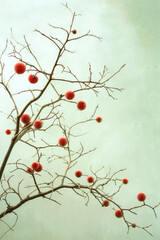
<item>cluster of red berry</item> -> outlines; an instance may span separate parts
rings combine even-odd
[[[25,64],[21,63],[16,63],[18,64],[15,64],[14,68],[16,73],[18,74],[22,74],[26,71],[26,67]],[[28,79],[30,83],[34,84],[38,82],[38,77],[36,75],[30,74],[32,75],[29,75]]]
[[[115,216],[118,218],[119,218],[123,217],[123,211],[121,209],[117,209],[115,212]],[[137,196],[137,199],[140,201],[145,201],[146,197],[147,196],[143,193],[139,193]],[[79,178],[82,176],[82,172],[79,170],[78,169],[75,173],[75,176]],[[92,176],[88,176],[87,181],[89,182],[87,183],[92,183],[94,182],[94,178]],[[108,207],[109,205],[109,200],[107,200],[105,199],[102,204],[102,206]],[[128,184],[128,180],[129,179],[126,178],[122,179],[123,184]],[[136,227],[136,223],[132,223],[132,227],[134,228]]]
[[[143,201],[145,201],[146,197],[146,195],[145,194],[141,192],[141,194],[140,192],[137,196],[137,199],[142,202]],[[123,216],[123,211],[121,209],[117,209],[115,212],[115,216],[118,218],[124,217]],[[109,206],[109,201],[108,200],[104,200],[102,206],[106,206],[105,207]],[[131,227],[132,226],[134,229],[136,227],[136,223],[132,223]],[[126,179],[127,181],[127,183],[126,183],[124,183],[124,180],[123,183],[125,184],[127,184],[128,182],[128,180],[126,178],[125,181],[126,182]]]
[[[71,100],[74,99],[75,95],[76,94],[72,91],[67,91],[65,94],[65,96],[67,100]],[[80,110],[84,110],[86,107],[86,103],[83,101],[79,101],[77,104],[77,108]],[[99,116],[97,117],[96,118],[97,123],[98,122],[102,122],[102,118]]]
[[[41,172],[43,168],[41,163],[37,162],[33,162],[30,168],[29,166],[26,171],[31,174],[33,174],[34,171],[39,172]],[[26,70],[26,68],[25,64],[21,63],[17,63],[14,68],[16,73],[19,74],[23,74]],[[21,120],[26,126],[30,124],[31,124],[31,119],[29,115],[28,114],[24,114],[21,116]],[[76,94],[72,91],[67,91],[65,94],[66,99],[69,100],[70,100],[74,99],[75,95]],[[29,75],[28,79],[30,83],[34,84],[38,82],[38,77],[35,75],[31,75],[33,74]],[[84,110],[86,107],[86,103],[83,101],[79,101],[77,104],[77,108],[80,110]],[[36,120],[33,124],[33,126],[37,129],[43,128],[42,127],[43,124],[41,120]],[[67,145],[67,138],[65,137],[61,137],[58,142],[60,146],[64,146],[63,147]],[[115,215],[118,219],[119,218],[123,217],[123,212],[120,208],[115,211]],[[144,193],[140,193],[136,196],[139,201],[143,201],[146,199],[146,195]],[[94,178],[92,176],[88,176],[87,179],[88,183],[92,183],[94,182]],[[82,176],[82,172],[79,170],[75,172],[75,176],[79,178]],[[109,205],[109,201],[105,199],[103,202],[102,206],[108,207]],[[101,122],[102,120],[103,119],[99,116],[95,118],[97,122]],[[127,184],[128,183],[128,179],[124,178],[125,179],[122,179],[123,184]],[[8,129],[5,131],[7,135],[11,134],[11,130],[9,129]],[[77,30],[73,29],[75,30],[72,30],[72,33],[75,34],[77,33]],[[136,223],[132,223],[132,227],[134,228],[136,227]]]
[[[141,194],[140,192],[137,196],[137,199],[142,202],[145,201],[146,197],[146,195],[145,194],[141,192]],[[115,215],[118,219],[119,218],[123,217],[123,211],[120,209],[119,209],[115,211]],[[136,223],[132,223],[132,227],[135,228],[136,227]]]
[[[71,100],[74,99],[75,95],[76,94],[72,91],[67,91],[65,94],[65,96],[67,100]],[[86,107],[86,103],[83,101],[79,101],[77,104],[77,108],[80,110],[84,110]],[[66,137],[61,137],[58,142],[59,142],[59,145],[64,147],[65,146],[67,145],[67,141]],[[88,180],[86,180],[90,183],[92,183],[94,181],[93,177],[88,177]],[[81,177],[82,173],[79,171],[78,171],[74,174],[78,177]],[[102,118],[101,117],[97,117],[96,120],[97,122],[101,122],[102,120]]]
[[[24,63],[16,63],[14,67],[16,73],[18,74],[22,74],[26,71],[26,67]],[[27,114],[23,114],[21,118],[21,121],[26,125],[30,124],[30,116]],[[28,79],[30,83],[34,84],[38,82],[38,77],[36,75],[30,74],[32,75],[29,75]],[[65,95],[66,99],[70,100],[74,99],[75,95],[76,94],[72,91],[67,91]],[[77,104],[77,108],[80,110],[84,110],[86,107],[86,103],[83,101],[79,101]],[[34,123],[34,127],[38,129],[40,129],[42,126],[42,122],[40,121],[35,121]],[[59,142],[59,143],[61,146],[65,146],[67,143],[67,141],[62,138]],[[95,118],[97,122],[101,122],[102,120],[103,119],[99,116]],[[6,129],[5,133],[8,135],[12,134],[10,129]],[[74,29],[73,31],[72,29],[72,33],[75,34],[78,32]]]
[[[37,162],[33,162],[30,168],[29,166],[26,171],[31,174],[33,174],[34,171],[39,172],[41,172],[43,168],[41,163]]]
[[[30,168],[29,166],[26,171],[31,174],[33,174],[34,171],[39,172],[41,172],[43,168],[41,163],[37,162],[33,162]],[[23,114],[21,117],[21,119],[22,123],[26,124],[23,126],[26,126],[30,124],[31,124],[31,120],[30,122],[31,119],[29,115],[27,114]],[[40,129],[41,128],[43,124],[42,122],[43,121],[37,120],[33,123],[33,125],[36,129]]]
[[[75,176],[79,178],[82,176],[82,172],[79,170],[78,169],[75,173]],[[94,178],[92,176],[88,176],[87,180],[89,184],[90,183],[93,183],[94,182]]]
[[[29,115],[27,114],[23,114],[21,117],[22,124],[23,122],[25,125],[26,126],[30,124],[31,124],[31,120],[30,122],[31,119]],[[36,120],[33,124],[33,126],[37,129],[43,128],[42,127],[43,124],[41,120]]]
[[[21,116],[21,120],[23,124],[24,122],[24,126],[28,126],[27,125],[31,124],[30,118],[31,119],[29,115],[28,114],[24,114]],[[43,123],[41,122],[43,121],[37,120],[33,123],[33,126],[37,129],[43,128],[42,127]],[[6,129],[5,133],[8,135],[12,134],[11,133],[11,130],[10,129]]]
[[[22,74],[26,71],[26,67],[25,64],[18,62],[20,63],[15,64],[14,68],[16,73],[18,74]],[[21,120],[26,126],[30,124],[31,123],[30,120],[30,116],[27,114],[23,114],[21,118]],[[34,84],[38,82],[38,77],[36,75],[30,74],[32,75],[29,75],[28,79],[30,83]],[[38,121],[33,122],[35,123],[33,124],[36,129],[40,129],[42,126],[42,122],[37,120]],[[11,130],[10,129],[6,129],[5,133],[8,135],[12,134],[11,133]]]

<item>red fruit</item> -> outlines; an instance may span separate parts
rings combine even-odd
[[[37,170],[39,167],[39,162],[33,162],[31,166],[32,169],[36,171],[37,171]]]
[[[29,124],[31,118],[30,117],[28,114],[23,114],[21,117],[21,121],[25,124]]]
[[[119,209],[115,211],[115,215],[117,218],[121,218],[123,216],[123,212]]]
[[[26,68],[25,64],[21,63],[16,63],[18,64],[15,64],[14,68],[16,73],[19,74],[23,74],[25,72]]]
[[[8,135],[12,134],[11,133],[11,130],[10,129],[6,129],[5,133]]]
[[[33,162],[31,166],[31,167],[34,171],[38,172],[42,171],[43,168],[41,163],[37,162]]]
[[[105,206],[105,207],[109,206],[109,201],[108,200],[104,200],[103,202],[103,206]]]
[[[136,227],[136,223],[132,223],[132,227],[135,228]]]
[[[42,164],[40,163],[39,162],[39,167],[34,171],[39,172],[41,172],[43,168]]]
[[[31,174],[33,174],[33,169],[29,167],[28,167],[26,171]]]
[[[102,119],[99,115],[96,119],[97,122],[102,122]]]
[[[66,99],[71,100],[75,97],[75,93],[71,91],[69,91],[65,93],[65,95]]]
[[[144,193],[140,193],[137,195],[137,199],[140,201],[144,201],[146,199],[146,195]]]
[[[67,144],[67,139],[64,137],[63,137],[59,139],[59,145],[64,146]]]
[[[43,121],[37,120],[36,120],[33,125],[34,125],[35,128],[38,129],[42,128],[43,123],[41,122]]]
[[[30,83],[34,84],[38,82],[38,77],[35,75],[31,75],[33,74],[29,75],[28,79]]]
[[[84,110],[86,107],[86,103],[83,101],[79,101],[77,104],[77,108],[80,110]]]
[[[75,30],[74,28],[72,31],[73,34],[76,34],[77,32],[76,28]]]
[[[89,183],[93,183],[94,182],[94,178],[91,176],[90,175],[87,179],[87,180]]]
[[[80,177],[82,176],[82,172],[78,170],[78,171],[75,172],[75,176],[79,178]]]
[[[123,184],[127,184],[128,183],[128,179],[126,178],[125,178],[122,180]]]

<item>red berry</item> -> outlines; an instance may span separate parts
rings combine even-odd
[[[19,74],[23,74],[25,72],[26,68],[25,64],[21,63],[16,63],[18,64],[15,64],[14,68],[16,73]]]
[[[87,179],[87,180],[89,183],[93,183],[94,182],[94,178],[91,176],[90,175]]]
[[[38,77],[35,75],[31,75],[33,74],[29,75],[28,79],[30,83],[34,84],[38,82]]]
[[[132,223],[132,227],[135,228],[136,227],[136,223]]]
[[[79,101],[77,104],[77,108],[80,110],[84,110],[86,107],[86,103],[83,101]]]
[[[73,34],[76,34],[77,32],[76,28],[75,30],[74,28],[72,31]]]
[[[96,119],[97,122],[102,122],[102,119],[99,115]]]
[[[137,199],[140,201],[144,201],[146,199],[146,195],[144,193],[140,193],[137,195]]]
[[[34,171],[38,172],[42,171],[43,168],[41,163],[37,162],[33,162],[31,166],[31,167]]]
[[[39,167],[39,162],[33,162],[31,166],[32,169],[36,171],[37,171],[37,170]]]
[[[42,164],[40,163],[39,162],[39,167],[34,171],[39,172],[41,172],[43,168]]]
[[[25,124],[29,124],[31,118],[30,117],[28,114],[23,114],[21,117],[21,121]]]
[[[33,174],[33,169],[29,167],[28,167],[26,171],[31,174]]]
[[[63,137],[59,139],[59,145],[64,146],[67,144],[67,139],[64,137]]]
[[[122,180],[123,184],[127,184],[128,183],[128,179],[126,178],[125,178]]]
[[[75,97],[75,93],[71,91],[69,91],[65,93],[65,95],[66,99],[71,100]]]
[[[119,209],[115,211],[115,215],[117,218],[121,218],[123,216],[123,212]]]
[[[33,125],[34,125],[35,128],[38,129],[42,128],[43,123],[41,122],[43,121],[37,120],[36,120]]]
[[[10,129],[6,129],[5,133],[8,135],[12,134],[11,133],[11,130]]]
[[[78,170],[78,171],[75,172],[75,176],[79,178],[80,177],[82,176],[82,172]]]
[[[105,206],[105,207],[109,206],[109,201],[108,200],[104,200],[103,202],[103,206]]]

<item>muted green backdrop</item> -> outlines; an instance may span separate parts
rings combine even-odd
[[[96,74],[99,72],[105,63],[111,72],[116,71],[121,65],[126,64],[125,68],[112,82],[113,86],[126,88],[122,93],[114,93],[118,100],[113,100],[107,97],[103,91],[98,99],[99,103],[98,114],[102,116],[103,120],[102,124],[87,126],[88,132],[88,137],[84,138],[88,147],[97,146],[97,151],[90,155],[86,165],[82,162],[83,168],[88,167],[90,163],[95,169],[102,166],[109,167],[114,171],[123,168],[127,169],[124,177],[129,178],[129,183],[119,196],[119,200],[125,205],[137,204],[136,197],[137,193],[142,191],[146,193],[148,204],[154,204],[160,201],[160,150],[159,146],[160,142],[159,112],[160,72],[159,61],[160,63],[159,46],[160,37],[159,18],[160,5],[159,1],[147,0],[80,0],[69,0],[68,4],[75,11],[82,14],[76,21],[74,26],[80,34],[90,29],[94,33],[103,37],[102,43],[94,39],[87,39],[83,42],[78,42],[73,45],[77,53],[70,59],[65,58],[80,76],[88,77],[87,66],[90,61]],[[131,229],[130,234],[126,234],[126,225],[119,219],[115,219],[112,212],[100,207],[96,202],[92,201],[87,208],[78,196],[73,197],[66,191],[61,199],[62,206],[58,206],[46,200],[36,200],[27,204],[18,210],[19,220],[14,231],[5,236],[4,240],[27,240],[42,239],[70,240],[74,239],[79,240],[86,239],[103,240],[129,239],[127,240],[142,239],[147,240],[152,238],[140,229]],[[55,25],[66,26],[69,22],[69,15],[65,9],[58,0],[32,0],[24,1],[0,0],[0,49],[4,45],[5,39],[10,37],[10,27],[14,31],[16,38],[21,40],[25,34],[34,47],[38,47],[37,53],[46,67],[52,63],[52,58],[45,43],[32,31],[36,28],[48,32],[48,22]],[[153,239],[160,240],[160,235],[159,227],[160,223],[160,209],[157,209],[158,219],[154,218],[153,212],[145,208],[140,214],[137,221],[145,225],[153,223],[151,231],[154,235]],[[1,118],[0,132],[1,150],[1,158],[5,152],[8,142],[8,137],[4,133],[4,129],[8,127],[8,123]],[[1,98],[1,109],[9,109],[9,104],[2,93]],[[98,100],[93,100],[93,95],[84,96],[89,107]],[[77,120],[76,116],[72,116],[72,121]],[[82,116],[88,116],[86,111]],[[18,149],[14,154],[18,156]],[[8,68],[12,72],[12,66]]]

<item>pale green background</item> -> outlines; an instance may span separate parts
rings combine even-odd
[[[119,196],[121,201],[125,205],[137,204],[136,197],[137,193],[141,191],[146,192],[148,204],[154,204],[160,201],[160,176],[159,172],[160,166],[159,162],[160,154],[159,146],[160,142],[159,137],[160,133],[159,120],[159,93],[160,89],[159,70],[159,45],[160,35],[159,24],[160,20],[159,16],[160,4],[158,0],[91,0],[71,0],[67,2],[73,10],[83,15],[76,20],[75,27],[79,33],[83,33],[90,29],[95,33],[103,37],[102,44],[93,38],[74,44],[77,54],[71,64],[81,76],[88,76],[87,69],[88,62],[92,62],[95,72],[99,72],[105,63],[112,73],[125,63],[126,67],[113,81],[114,86],[126,88],[122,94],[116,93],[117,101],[108,98],[103,91],[99,99],[100,107],[97,113],[103,117],[102,125],[95,125],[87,126],[90,137],[86,138],[86,145],[91,146],[98,146],[97,151],[89,156],[88,162],[95,168],[104,165],[106,169],[110,166],[114,170],[127,167],[125,178],[129,178],[129,183]],[[22,239],[29,240],[38,239],[75,240],[90,239],[96,240],[135,239],[152,239],[146,233],[137,229],[131,229],[130,234],[126,236],[126,225],[119,219],[115,219],[111,210],[102,208],[93,200],[88,208],[84,206],[83,200],[72,196],[66,191],[61,199],[62,207],[46,200],[38,200],[29,203],[18,210],[19,219],[14,232],[10,232],[4,239],[18,240]],[[32,31],[34,27],[47,32],[49,23],[62,26],[68,23],[69,15],[65,9],[58,0],[30,0],[24,1],[0,0],[0,46],[4,45],[5,38],[10,37],[10,27],[12,27],[17,39],[21,39],[24,33],[34,47],[40,47],[39,57],[42,58],[45,66],[52,63],[51,54],[49,58],[43,41]],[[150,210],[144,209],[139,216],[139,222],[146,224],[153,224],[151,231],[154,235],[153,239],[160,240],[159,224],[160,210],[157,209],[158,217],[157,221]],[[8,136],[4,136],[4,129],[8,126],[6,122],[1,122],[1,158],[6,149]],[[94,102],[93,97],[84,96],[88,106]],[[4,102],[2,94],[1,100],[6,108],[9,103]],[[11,66],[9,71],[13,72]]]

